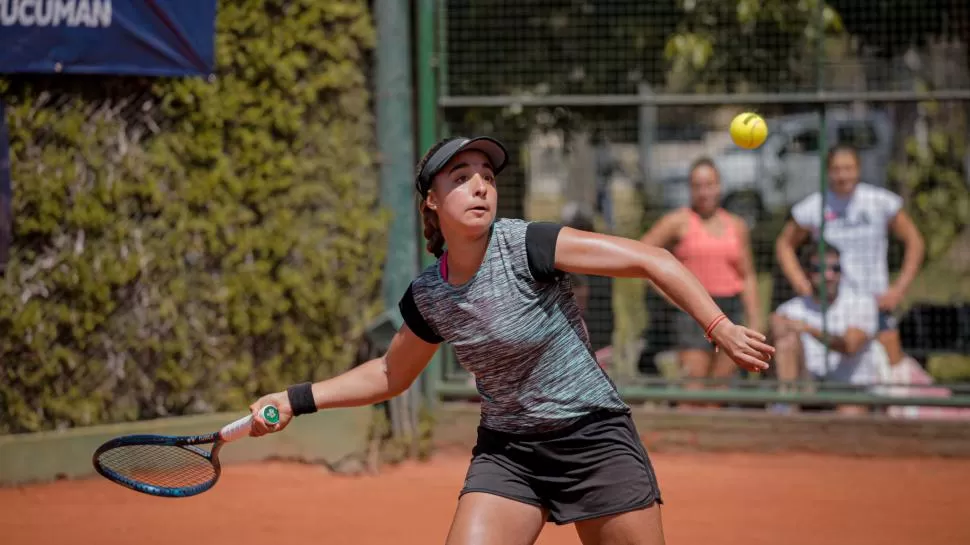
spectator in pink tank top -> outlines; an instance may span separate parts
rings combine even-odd
[[[711,159],[701,158],[693,163],[689,176],[691,206],[668,212],[640,239],[646,244],[669,248],[680,261],[695,275],[731,320],[737,323],[744,321],[753,329],[761,331],[763,327],[757,288],[757,279],[750,248],[750,239],[747,226],[743,220],[720,207],[721,189],[718,170]],[[680,365],[684,374],[690,379],[725,378],[733,377],[735,365],[722,353],[716,353],[701,329],[684,318],[690,317],[678,312],[675,327]],[[688,381],[685,387],[689,389],[703,389],[703,381]]]

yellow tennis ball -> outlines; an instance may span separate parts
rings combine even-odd
[[[747,149],[755,149],[763,144],[768,134],[766,122],[759,115],[750,112],[746,112],[736,116],[732,121],[730,127],[730,134],[734,143],[740,147]]]

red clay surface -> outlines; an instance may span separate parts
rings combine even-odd
[[[110,545],[192,543],[227,545],[310,543],[342,545],[426,545],[444,542],[469,457],[465,454],[442,454],[429,463],[385,467],[380,476],[344,477],[331,475],[316,467],[279,463],[225,467],[221,481],[209,492],[189,499],[161,499],[135,493],[100,478],[0,489],[0,543],[7,545]],[[970,543],[970,461],[931,459],[861,459],[800,455],[657,454],[653,456],[666,503],[663,509],[667,544],[832,545],[842,544],[919,545]],[[579,544],[573,528],[549,524],[537,542],[544,545]]]

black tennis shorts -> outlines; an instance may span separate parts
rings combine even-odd
[[[550,432],[526,435],[505,433],[479,427],[477,441],[461,495],[470,492],[485,492],[548,509],[548,520],[560,525],[645,508],[655,503],[662,504],[656,476],[630,414],[626,412],[603,411],[591,414],[563,429]]]

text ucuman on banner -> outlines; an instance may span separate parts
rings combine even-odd
[[[214,70],[214,47],[216,0],[0,0],[0,73],[74,73],[161,76],[187,76],[212,74]]]

